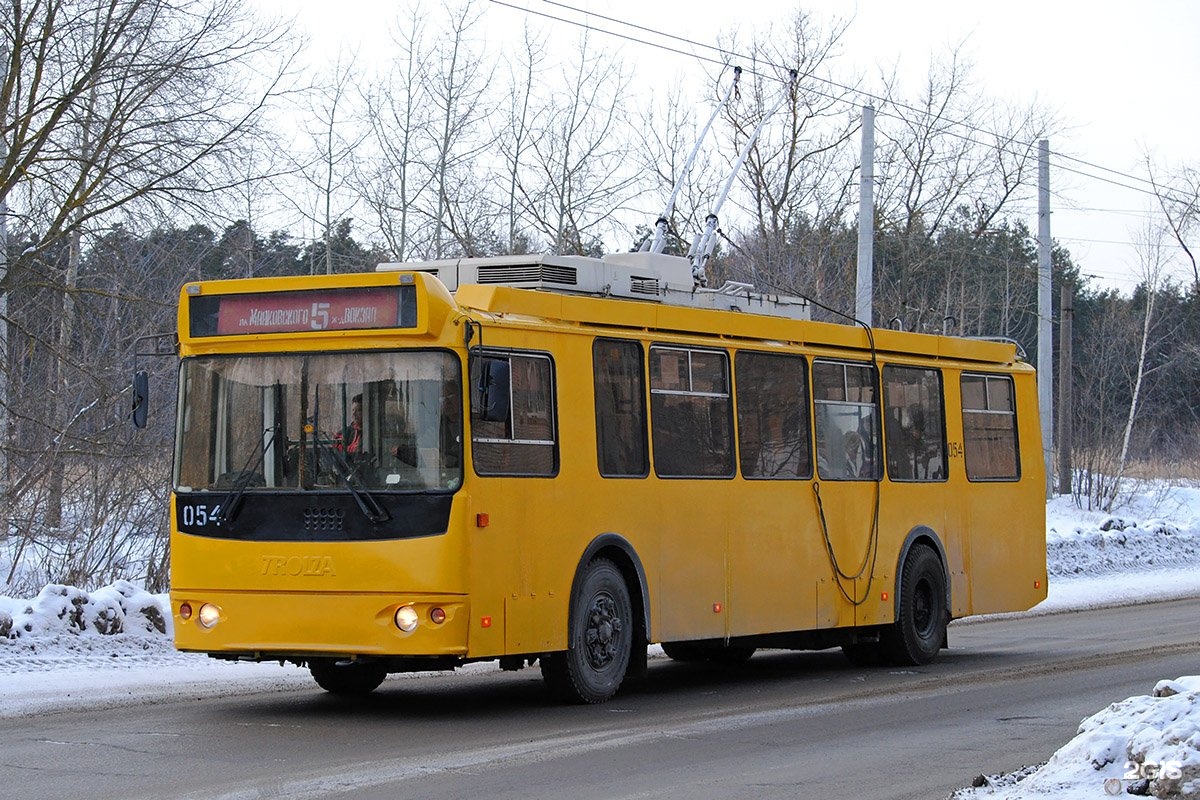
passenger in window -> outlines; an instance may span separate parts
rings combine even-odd
[[[852,479],[874,477],[874,466],[867,451],[863,437],[856,431],[847,431],[843,436],[843,447],[845,458],[845,477]]]

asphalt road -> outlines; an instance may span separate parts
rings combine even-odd
[[[392,679],[370,697],[348,703],[318,691],[292,691],[6,720],[0,733],[0,798],[315,798],[322,797],[451,799],[610,798],[942,798],[980,773],[1004,772],[1042,761],[1074,735],[1080,719],[1119,699],[1149,692],[1157,680],[1200,672],[1200,599],[1048,616],[971,622],[951,626],[950,647],[930,666],[907,670],[853,668],[837,653],[761,652],[739,669],[652,660],[649,678],[602,706],[556,706],[545,696],[537,670]]]

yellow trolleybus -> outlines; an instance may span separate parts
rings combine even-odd
[[[171,515],[171,593],[177,648],[229,659],[290,661],[309,668],[318,685],[334,693],[369,693],[391,672],[452,668],[485,659],[511,670],[537,662],[551,691],[572,702],[602,702],[646,667],[647,645],[658,642],[672,659],[737,661],[761,648],[842,649],[854,662],[926,663],[947,645],[947,622],[959,616],[1030,608],[1046,595],[1043,480],[1034,373],[1012,344],[813,322],[803,300],[761,293],[741,284],[697,290],[687,259],[638,252],[595,259],[538,255],[381,266],[375,273],[189,283],[180,293],[178,427]]]

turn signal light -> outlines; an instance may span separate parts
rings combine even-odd
[[[430,610],[429,616],[432,623],[440,625],[446,621],[446,612],[441,607],[435,607]]]
[[[190,603],[184,603],[180,604],[179,613],[180,618],[184,620],[188,620],[191,618],[193,611]]]

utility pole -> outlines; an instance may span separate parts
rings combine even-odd
[[[1053,452],[1053,378],[1052,345],[1051,252],[1049,170],[1049,140],[1039,140],[1038,195],[1038,261],[1039,271],[1038,294],[1038,343],[1037,376],[1045,473],[1045,490],[1047,500],[1053,496],[1053,477],[1051,469]]]
[[[1059,338],[1060,342],[1059,379],[1058,470],[1058,490],[1060,494],[1069,494],[1072,490],[1073,461],[1072,457],[1073,425],[1072,411],[1073,405],[1073,350],[1072,346],[1073,304],[1073,288],[1065,282],[1061,289]]]
[[[862,128],[857,269],[855,318],[868,326],[872,325],[873,288],[873,163],[874,141],[874,108],[868,105],[862,108]]]

